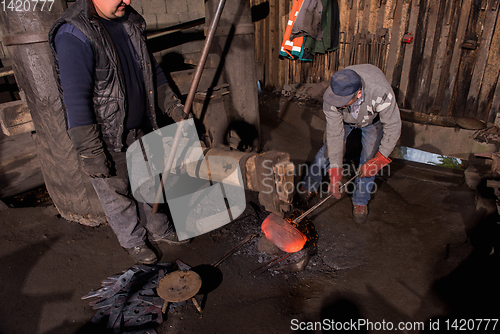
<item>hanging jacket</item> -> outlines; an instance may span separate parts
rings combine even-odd
[[[300,9],[304,0],[294,0],[283,38],[282,44],[279,55],[292,59],[297,59],[300,55],[302,50],[302,46],[304,39],[302,36],[294,38],[291,36],[291,32]]]
[[[322,35],[321,22],[323,7],[322,2],[317,0],[304,0],[301,6],[292,28],[290,38],[295,38],[299,36],[310,36],[316,40],[322,40]]]

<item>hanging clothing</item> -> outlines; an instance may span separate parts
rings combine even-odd
[[[300,37],[294,38],[290,41],[291,33],[292,29],[299,12],[304,0],[294,0],[287,25],[284,35],[282,44],[281,49],[279,55],[292,59],[297,59],[300,55],[302,49],[304,37]]]
[[[302,36],[310,36],[317,40],[322,40],[322,32],[321,25],[322,19],[323,5],[321,1],[315,0],[304,0],[296,19],[291,31],[291,37],[294,38]]]
[[[294,0],[285,32],[280,53],[280,55],[291,59],[298,59],[304,61],[312,61],[315,54],[322,54],[336,50],[339,46],[339,33],[340,29],[339,8],[337,0]]]
[[[335,0],[322,0],[323,10],[321,20],[322,39],[320,40],[309,38],[304,42],[303,47],[305,48],[305,52],[313,56],[316,54],[322,54],[336,50],[339,46],[339,39],[340,23],[338,2]]]

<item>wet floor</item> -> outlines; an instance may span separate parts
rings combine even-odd
[[[200,315],[191,301],[167,311],[164,322],[155,329],[159,333],[322,333],[341,324],[367,324],[350,328],[344,332],[379,333],[416,333],[440,330],[466,319],[499,318],[499,227],[497,214],[476,209],[475,192],[467,187],[461,177],[444,177],[431,170],[423,171],[395,162],[391,174],[377,179],[378,190],[369,205],[369,218],[365,224],[355,224],[351,217],[350,197],[327,202],[309,217],[318,232],[317,247],[311,250],[310,259],[304,271],[269,270],[255,277],[250,272],[274,257],[258,251],[259,238],[254,239],[218,266],[218,271],[209,273],[205,279],[213,283],[207,294],[195,296],[204,309]],[[80,298],[90,291],[99,288],[101,280],[131,267],[133,262],[119,245],[109,226],[93,228],[64,221],[49,201],[40,201],[31,207],[4,207],[0,214],[1,227],[0,236],[0,333],[112,333],[103,322],[96,324],[90,322],[95,313],[88,301]],[[164,263],[180,260],[193,267],[212,264],[249,234],[260,233],[260,224],[268,214],[259,208],[257,194],[247,191],[247,207],[240,219],[219,229],[196,238],[190,244],[181,246],[155,245]],[[290,126],[276,118],[276,105],[270,102],[262,106],[263,144],[265,148],[290,152],[293,162],[299,164],[311,160],[320,144],[304,137]],[[411,330],[421,325],[425,323],[425,329]],[[321,322],[323,331],[317,326]]]

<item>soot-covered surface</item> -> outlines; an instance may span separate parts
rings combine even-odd
[[[210,233],[197,237],[190,244],[181,246],[155,245],[165,263],[180,260],[204,273],[205,295],[195,296],[204,309],[201,316],[189,301],[167,313],[164,323],[156,327],[157,333],[321,333],[311,329],[318,323],[370,321],[373,328],[391,323],[396,333],[406,332],[396,328],[401,321],[407,326],[421,322],[430,325],[438,323],[444,330],[448,318],[469,319],[498,318],[499,278],[499,233],[498,216],[476,211],[475,193],[460,181],[438,183],[414,178],[410,166],[394,164],[392,175],[377,179],[378,190],[369,205],[370,214],[366,224],[357,224],[352,221],[350,199],[330,200],[308,217],[318,233],[317,244],[311,248],[309,262],[302,272],[270,270],[256,277],[250,272],[275,256],[261,253],[258,248],[259,238],[255,238],[212,271],[209,266],[251,233],[260,233],[260,224],[268,213],[259,209],[256,193],[247,192],[247,208],[238,220]],[[4,207],[1,212],[0,249],[0,333],[112,333],[105,329],[106,323],[90,324],[95,312],[81,297],[99,287],[101,280],[131,267],[134,263],[120,247],[109,226],[93,228],[68,222],[61,218],[49,201],[32,207]],[[277,100],[266,97],[262,104],[263,142],[265,149],[288,151],[296,165],[310,160],[320,144],[302,136],[291,127],[277,119]],[[355,332],[389,332],[368,327],[349,328]]]

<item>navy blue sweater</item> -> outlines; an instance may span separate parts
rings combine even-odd
[[[90,44],[82,32],[72,25],[67,23],[59,28],[55,38],[55,45],[59,64],[61,85],[63,90],[63,97],[67,110],[68,128],[89,125],[96,123],[93,109],[94,69],[94,55]],[[126,128],[131,129],[140,127],[144,119],[146,107],[146,102],[142,72],[141,63],[122,24],[117,20],[108,20],[101,18],[102,22],[112,39],[117,49],[124,76],[127,94]],[[156,66],[156,86],[158,87],[167,82],[165,75],[153,57],[153,61]]]

